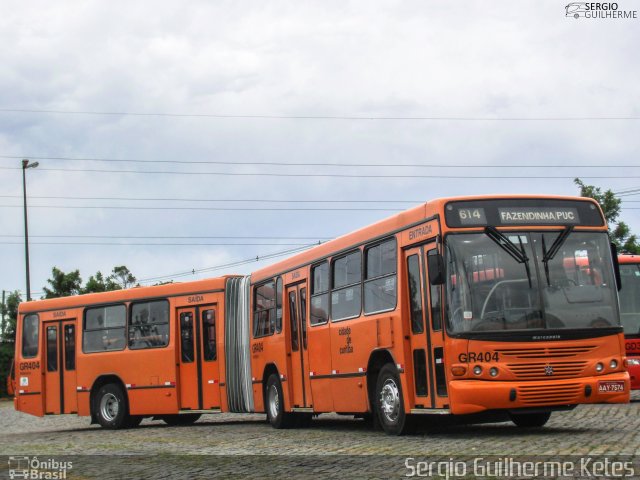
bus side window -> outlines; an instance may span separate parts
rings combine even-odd
[[[204,361],[211,361],[216,360],[216,343],[215,320],[215,309],[204,310],[202,314],[203,333],[204,355]]]
[[[47,329],[47,371],[53,372],[58,370],[58,346],[57,331],[57,327],[53,326],[49,326]]]
[[[441,330],[442,326],[441,294],[441,285],[431,285],[430,288],[431,313],[433,330],[437,331]],[[433,256],[438,254],[437,249],[432,249],[427,252],[427,256]]]
[[[31,314],[25,316],[23,320],[22,345],[22,354],[23,358],[32,358],[37,356],[38,352],[38,344],[39,322],[38,314]]]
[[[181,358],[183,363],[190,363],[194,361],[194,348],[193,325],[193,316],[191,312],[184,312],[180,314],[181,344]]]
[[[414,254],[407,258],[410,308],[412,333],[416,334],[424,332],[423,315],[423,308],[421,291],[420,286],[420,272],[418,255]]]
[[[311,326],[322,324],[328,322],[328,314],[329,304],[328,306],[329,292],[328,279],[329,273],[328,262],[326,261],[311,268],[311,274],[312,281],[311,288],[310,317]]]
[[[65,359],[65,370],[70,371],[75,370],[75,325],[65,325],[64,328],[65,352],[64,351]]]

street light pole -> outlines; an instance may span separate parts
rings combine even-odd
[[[29,257],[28,234],[27,200],[26,185],[26,168],[35,168],[40,164],[36,162],[30,164],[28,159],[23,159],[22,162],[23,184],[23,194],[24,216],[25,255],[26,273],[26,297],[27,301],[31,301],[30,278]]]

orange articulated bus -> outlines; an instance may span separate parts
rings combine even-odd
[[[79,413],[108,428],[136,426],[143,417],[156,417],[171,423],[192,423],[203,412],[265,412],[274,428],[305,426],[315,414],[336,412],[371,418],[390,434],[401,434],[412,428],[418,415],[442,414],[476,419],[481,413],[510,420],[520,426],[544,426],[552,411],[569,409],[584,403],[621,403],[629,401],[629,376],[625,369],[624,340],[619,318],[616,285],[617,272],[602,212],[593,200],[569,197],[485,196],[434,200],[242,277],[238,276],[25,303],[20,306],[16,352],[16,409],[36,415]]]
[[[634,390],[640,390],[640,255],[620,255],[619,258],[621,281],[621,288],[619,294],[621,317],[621,322],[624,328],[627,360],[628,364],[628,369],[631,379],[631,388]]]

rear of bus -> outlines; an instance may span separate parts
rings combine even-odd
[[[628,370],[631,380],[631,387],[634,391],[640,389],[640,255],[621,255],[618,257],[620,266],[621,286],[619,293],[621,320],[624,329],[625,337],[625,343],[628,366]]]
[[[581,403],[624,403],[629,401],[629,376],[625,369],[624,340],[618,312],[616,273],[604,218],[598,205],[592,200],[565,197],[545,198],[485,198],[444,201],[443,206],[443,248],[448,375],[451,413],[465,414],[495,410],[508,411],[515,423],[524,426],[539,426],[547,421],[551,411],[571,408]]]

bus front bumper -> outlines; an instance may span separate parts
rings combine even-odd
[[[449,383],[450,411],[454,414],[469,414],[492,410],[506,410],[527,408],[540,409],[572,405],[596,403],[628,403],[630,399],[630,377],[626,371],[594,377],[586,377],[571,379],[535,381],[454,380]]]

